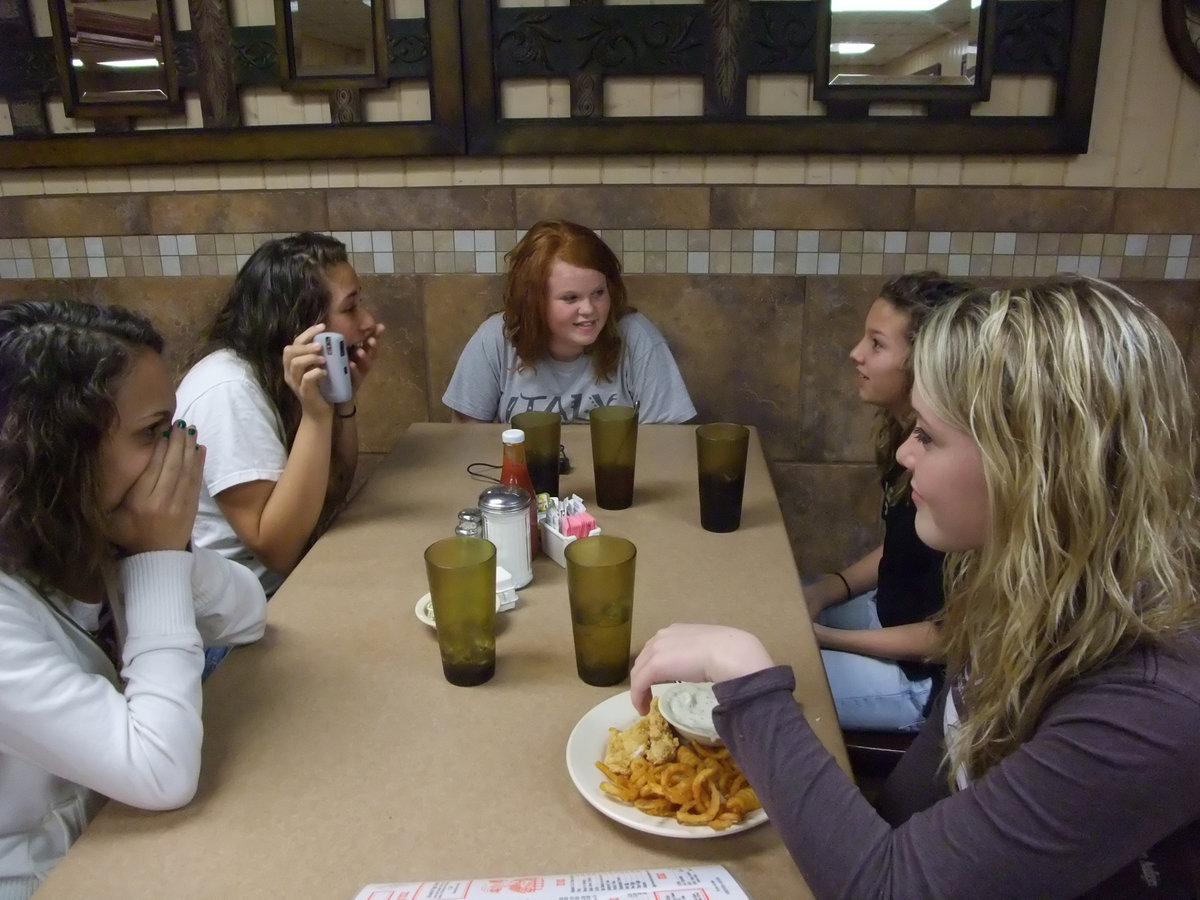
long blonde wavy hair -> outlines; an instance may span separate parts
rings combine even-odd
[[[1134,646],[1155,644],[1197,624],[1197,564],[1200,559],[1193,410],[1181,353],[1163,323],[1131,296],[1111,284],[1076,276],[992,293],[974,292],[936,311],[917,336],[913,354],[917,389],[936,417],[973,436],[980,446],[989,502],[984,546],[948,557],[946,602],[940,633],[950,672],[960,675],[966,714],[947,747],[951,784],[960,765],[975,779],[1030,738],[1048,705],[1071,684]]]

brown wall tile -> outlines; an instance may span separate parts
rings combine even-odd
[[[1194,331],[1200,311],[1200,282],[1166,281],[1159,280],[1141,281],[1130,281],[1120,280],[1117,284],[1149,307],[1165,323],[1180,346],[1182,352],[1186,354],[1195,338]]]
[[[166,340],[165,356],[170,370],[180,378],[185,370],[189,355],[201,345],[208,325],[223,300],[230,283],[229,278],[200,276],[187,278],[161,276],[89,279],[85,283],[89,288],[79,299],[100,303],[121,305],[147,316]]]
[[[878,545],[882,538],[879,516],[880,492],[876,470],[869,465],[805,464],[774,462],[770,468],[798,570],[803,578],[839,569],[856,560]]]
[[[506,187],[463,187],[455,188],[335,189],[327,191],[329,228],[333,230],[387,230],[512,228],[514,219],[513,189]]]
[[[799,410],[799,383],[803,358],[800,351],[804,328],[804,278],[767,276],[737,277],[696,276],[630,276],[626,279],[633,304],[655,324],[667,339],[698,411],[697,421],[731,421],[757,426],[768,458],[792,458],[796,451],[795,423]]]
[[[714,186],[712,190],[712,228],[762,228],[870,230],[902,230],[910,227],[913,216],[913,189],[909,187],[873,186]]]
[[[709,188],[694,186],[623,186],[515,187],[516,227],[523,232],[538,220],[552,218],[564,218],[594,229],[649,228],[709,228]]]
[[[357,399],[360,448],[367,452],[387,452],[410,423],[428,420],[428,391],[426,351],[420,277],[412,275],[367,274],[361,276],[363,298],[377,319],[385,325],[375,366],[364,383]]]
[[[1109,189],[1017,188],[916,187],[915,192],[915,214],[908,227],[933,231],[984,229],[999,232],[1102,232],[1108,230],[1112,218],[1113,192]]]
[[[1189,380],[1193,391],[1200,392],[1200,339],[1196,333],[1200,323],[1200,282],[1158,281],[1135,281],[1121,280],[1118,285],[1140,300],[1164,322],[1179,346],[1188,366]]]
[[[326,205],[326,192],[318,190],[289,190],[285,191],[235,191],[204,193],[167,193],[146,195],[149,212],[149,232],[155,234],[202,234],[274,232],[292,233],[307,230],[322,231],[330,229]]]
[[[503,277],[498,275],[464,275],[425,275],[421,281],[427,362],[428,406],[428,421],[446,422],[450,421],[450,411],[442,402],[442,397],[461,352],[467,341],[488,315],[502,308]]]
[[[861,335],[866,315],[886,278],[878,276],[813,276],[808,278],[804,336],[801,354],[804,363],[801,381],[801,413],[796,423],[798,447],[795,459],[815,461],[873,461],[871,438],[875,410],[859,401],[854,367],[847,355]]]
[[[1181,233],[1185,234],[1200,231],[1200,190],[1168,189],[1138,189],[1124,188],[1116,189],[1111,231],[1127,233]]]
[[[85,280],[73,279],[0,279],[0,304],[22,300],[50,300],[81,299],[90,292],[90,284]]]
[[[75,236],[139,234],[149,231],[150,220],[148,214],[147,195],[133,194],[58,197],[22,197],[0,198],[0,237]]]

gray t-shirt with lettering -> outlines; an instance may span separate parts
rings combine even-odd
[[[597,406],[638,405],[640,423],[681,423],[694,417],[697,413],[666,341],[654,325],[641,313],[629,313],[618,322],[623,348],[613,380],[598,380],[588,353],[568,363],[546,358],[538,361],[535,367],[518,368],[516,349],[505,339],[502,313],[489,317],[471,337],[461,354],[442,402],[464,415],[481,420],[507,422],[517,413],[534,410],[559,412],[564,423],[587,422],[591,410]]]

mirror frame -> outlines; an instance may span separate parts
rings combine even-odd
[[[385,87],[388,82],[387,13],[387,0],[371,0],[372,30],[372,41],[374,73],[365,75],[323,76],[305,76],[297,73],[295,47],[292,40],[293,26],[289,0],[275,0],[275,26],[282,88],[294,92],[318,92],[349,88]]]
[[[832,0],[821,0],[817,7],[816,50],[815,67],[812,86],[814,99],[826,103],[832,115],[836,116],[838,105],[852,104],[857,114],[863,105],[875,102],[911,102],[937,104],[967,104],[986,101],[990,94],[994,37],[995,0],[982,0],[979,9],[979,29],[974,80],[971,84],[925,84],[897,83],[836,84],[830,82],[829,74],[832,67],[830,50],[832,26]]]
[[[421,75],[396,75],[399,60],[389,60],[390,77],[426,77],[431,94],[432,116],[428,121],[149,129],[105,134],[89,132],[0,136],[0,168],[26,169],[67,167],[401,157],[659,153],[774,154],[1078,154],[1088,150],[1106,0],[1061,0],[1066,26],[1054,32],[1056,103],[1051,115],[971,116],[970,104],[948,101],[931,104],[927,115],[870,116],[867,104],[843,101],[822,115],[667,118],[606,118],[506,119],[500,115],[500,83],[505,67],[498,48],[505,32],[494,23],[492,0],[425,0],[429,59]],[[18,69],[0,53],[0,82],[9,79],[0,102],[30,98],[35,104],[57,94],[51,40],[30,34],[15,39],[11,60],[32,59],[34,65]],[[269,45],[269,61],[253,73],[236,63],[238,89],[250,84],[277,84],[279,68],[273,26],[233,28],[234,40]],[[819,0],[808,3],[750,3],[750,8],[805,7],[796,59],[784,72],[811,79],[816,54],[810,50]],[[997,4],[992,67],[994,77],[1021,74],[1007,45],[1005,17]],[[199,52],[193,36],[176,35],[175,55],[183,90],[206,91],[186,66],[191,54]],[[571,8],[532,10],[550,18]],[[1030,0],[1033,7],[1052,0]]]
[[[89,102],[80,99],[75,73],[71,62],[70,35],[66,5],[67,0],[50,0],[49,5],[54,48],[62,99],[66,115],[75,118],[99,118],[145,116],[163,116],[182,112],[184,107],[179,91],[177,65],[174,50],[174,24],[171,0],[155,0],[159,18],[166,87],[164,99],[125,103]]]
[[[1188,13],[1186,0],[1162,0],[1162,13],[1164,32],[1171,53],[1180,68],[1193,82],[1200,84],[1200,50],[1188,27]],[[1193,4],[1199,12],[1200,4]]]

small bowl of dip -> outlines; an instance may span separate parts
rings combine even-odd
[[[661,714],[682,738],[692,740],[702,744],[718,746],[723,744],[713,724],[712,713],[717,703],[711,682],[698,683],[676,683],[662,686],[655,692]]]

